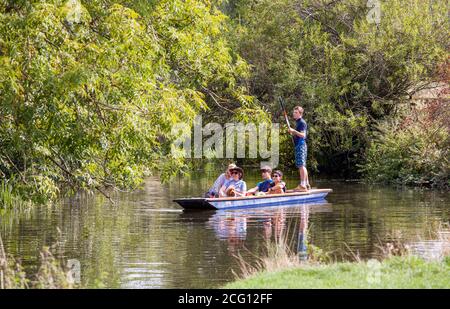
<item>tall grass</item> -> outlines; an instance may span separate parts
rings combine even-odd
[[[36,274],[27,274],[21,264],[13,257],[6,254],[1,235],[0,236],[0,289],[26,289],[30,288],[41,289],[52,289],[73,288],[77,286],[72,281],[68,271],[65,267],[62,266],[60,261],[54,257],[49,248],[44,247],[40,254],[40,266]]]
[[[12,183],[6,180],[4,181],[0,181],[0,209],[22,209],[26,207],[28,207],[32,205],[32,203],[28,201],[24,201],[17,192],[15,192],[13,184]]]
[[[244,279],[252,276],[258,273],[265,272],[276,272],[282,270],[300,267],[304,266],[305,264],[312,265],[318,265],[322,263],[330,263],[334,261],[332,254],[321,249],[311,244],[307,244],[306,260],[303,258],[305,257],[303,253],[300,254],[292,249],[297,235],[295,233],[291,236],[288,236],[289,227],[273,240],[267,240],[264,252],[262,256],[253,255],[252,263],[248,262],[241,254],[234,255],[239,266],[239,271],[232,271],[236,279]],[[310,233],[304,233],[307,235]]]
[[[238,279],[244,279],[250,277],[255,274],[264,271],[273,272],[278,271],[282,269],[287,269],[301,266],[297,255],[294,253],[286,243],[279,243],[275,244],[271,243],[267,243],[267,255],[262,257],[256,257],[256,262],[251,263],[247,262],[243,256],[239,254],[235,256],[237,260],[239,267],[239,272],[233,271],[234,276]]]
[[[266,242],[265,254],[261,257],[256,257],[256,262],[249,263],[242,255],[235,255],[240,270],[232,272],[239,281],[262,273],[272,273],[291,269],[325,265],[338,264],[337,255],[330,252],[327,252],[311,244],[307,245],[307,258],[306,260],[292,249],[292,241],[286,241],[287,236],[283,235],[278,239]],[[376,246],[378,249],[377,260],[381,261],[390,259],[394,257],[412,257],[418,254],[411,248],[411,243],[404,240],[398,234],[394,233],[389,237],[389,241],[381,242]],[[433,240],[442,244],[439,256],[439,261],[450,259],[450,224],[441,224],[432,233]],[[347,245],[347,250],[342,254],[355,263],[366,263],[360,258],[359,254],[354,252]]]

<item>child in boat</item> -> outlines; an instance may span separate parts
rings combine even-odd
[[[245,196],[247,188],[246,185],[245,181],[242,180],[244,174],[242,168],[238,167],[237,167],[230,169],[231,179],[226,181],[219,191],[219,197],[236,197]]]
[[[225,172],[220,175],[216,180],[213,185],[208,191],[205,195],[205,197],[210,198],[219,197],[219,191],[221,188],[225,183],[227,181],[231,179],[231,175],[230,170],[237,167],[235,164],[231,163],[232,164],[229,164]]]
[[[261,175],[263,179],[263,181],[259,182],[256,187],[252,188],[253,189],[248,190],[246,195],[263,195],[268,192],[269,188],[273,185],[273,181],[271,177],[272,170],[270,166],[265,166],[261,168]]]
[[[286,186],[285,182],[282,181],[283,173],[279,170],[275,170],[272,176],[273,182],[273,186],[271,186],[268,190],[268,194],[284,194],[286,191]]]

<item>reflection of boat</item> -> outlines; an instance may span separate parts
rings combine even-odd
[[[278,206],[282,206],[294,204],[306,203],[324,201],[326,195],[333,191],[330,189],[313,189],[306,192],[299,192],[280,194],[257,196],[235,197],[213,198],[183,198],[175,199],[174,201],[184,208],[187,209],[227,209],[259,207]]]
[[[245,215],[239,216],[230,214],[222,217],[217,217],[213,216],[210,220],[209,223],[215,231],[216,235],[219,239],[229,239],[231,238],[246,239],[247,233],[247,218]]]
[[[213,229],[218,239],[227,241],[229,250],[235,252],[237,247],[242,247],[248,235],[248,228],[262,230],[263,237],[268,240],[274,236],[276,243],[282,243],[288,236],[288,231],[289,227],[287,224],[288,218],[299,218],[298,224],[297,251],[301,260],[307,259],[307,235],[309,216],[310,213],[332,212],[331,204],[322,202],[323,203],[315,203],[291,205],[284,207],[277,206],[264,208],[240,209],[231,209],[214,212],[212,216],[208,219],[207,225]],[[200,215],[205,214],[205,212],[184,212],[184,216]]]

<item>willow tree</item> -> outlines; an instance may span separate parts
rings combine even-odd
[[[176,122],[191,122],[197,113],[207,109],[207,92],[212,85],[219,94],[240,100],[245,94],[238,81],[240,75],[246,73],[246,64],[230,50],[225,35],[227,31],[225,16],[207,1],[197,0],[164,0],[145,3],[141,1],[79,1],[75,0],[21,1],[2,1],[0,7],[0,178],[13,184],[15,191],[35,200],[45,200],[56,197],[61,188],[100,189],[106,185],[124,188],[136,187],[147,171],[160,171],[164,179],[183,168],[183,161],[170,155],[171,129]]]

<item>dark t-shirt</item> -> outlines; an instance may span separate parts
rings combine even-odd
[[[305,132],[305,138],[302,138],[295,135],[294,138],[294,142],[296,146],[300,144],[300,145],[305,143],[307,138],[307,125],[303,118],[299,118],[301,119],[296,120],[296,131],[301,132]]]
[[[262,192],[268,192],[269,188],[270,188],[273,181],[272,179],[268,179],[258,183],[257,186],[259,191]]]

